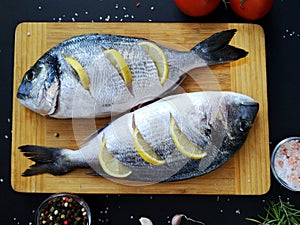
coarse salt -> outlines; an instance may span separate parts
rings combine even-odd
[[[274,152],[273,161],[273,169],[274,175],[280,179],[284,182],[283,185],[292,190],[299,191],[300,191],[300,140],[292,139],[281,144],[278,148],[276,152]]]

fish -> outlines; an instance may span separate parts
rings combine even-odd
[[[41,115],[56,118],[98,118],[121,114],[141,103],[166,96],[177,88],[185,78],[190,70],[201,67],[207,67],[212,65],[234,61],[246,57],[249,52],[228,44],[238,30],[232,29],[216,33],[197,44],[189,51],[180,51],[165,47],[149,39],[111,34],[85,34],[72,37],[60,43],[43,54],[24,75],[18,88],[16,97],[21,105]]]
[[[82,146],[75,150],[32,145],[25,145],[19,146],[19,150],[34,163],[21,174],[26,177],[47,173],[58,176],[68,173],[77,168],[91,168],[95,175],[123,181],[150,182],[168,182],[188,179],[206,174],[222,166],[243,146],[253,125],[259,109],[259,103],[247,95],[229,91],[201,91],[172,95],[168,96],[123,115],[93,133]],[[112,161],[126,170],[125,176],[119,177],[112,173],[107,172],[105,163]],[[105,161],[106,158],[101,158],[101,150],[109,155],[109,160]],[[151,158],[145,157],[147,149]],[[139,148],[143,148],[143,153]]]

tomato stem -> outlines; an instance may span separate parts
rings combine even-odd
[[[222,0],[223,4],[224,3],[226,11],[228,7],[227,8],[227,4],[230,3],[225,0]]]
[[[246,0],[241,0],[240,5],[241,7],[243,5]]]

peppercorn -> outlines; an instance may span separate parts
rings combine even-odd
[[[46,201],[40,208],[40,211],[38,217],[38,224],[58,225],[68,225],[72,224],[83,225],[89,225],[89,219],[87,216],[87,210],[82,204],[78,202],[74,199],[72,195],[68,196],[56,196],[54,199]]]

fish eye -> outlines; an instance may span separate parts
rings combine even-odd
[[[251,125],[250,124],[247,120],[241,120],[239,124],[239,130],[243,132],[247,131],[248,130],[249,130]]]
[[[35,75],[35,71],[31,70],[29,70],[26,74],[26,78],[25,76],[27,82],[28,80],[30,82],[34,79]]]

